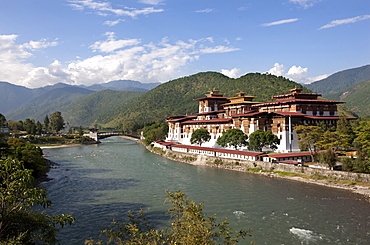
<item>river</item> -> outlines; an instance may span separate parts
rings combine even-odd
[[[180,190],[197,202],[205,202],[205,212],[209,215],[216,215],[220,220],[227,218],[234,229],[243,229],[252,228],[253,240],[257,244],[370,244],[370,204],[360,195],[347,191],[287,180],[270,178],[258,175],[174,162],[149,152],[141,145],[129,140],[118,137],[104,139],[102,144],[49,149],[44,149],[47,158],[59,164],[51,169],[49,173],[50,181],[41,184],[48,192],[48,198],[53,202],[52,207],[46,212],[57,214],[66,213],[75,215],[76,223],[60,230],[58,237],[62,245],[83,244],[85,239],[92,238],[99,239],[99,231],[110,224],[111,220],[122,220],[128,210],[136,211],[143,209],[149,219],[160,227],[166,224],[167,217],[164,213],[169,207],[169,203],[164,203],[166,190],[174,192]],[[252,239],[248,238],[239,244],[247,244]]]

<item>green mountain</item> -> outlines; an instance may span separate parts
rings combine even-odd
[[[370,80],[361,83],[357,83],[357,84],[349,88],[345,91],[341,93],[336,93],[331,95],[327,97],[328,99],[344,101],[346,102],[345,107],[357,114],[358,116],[362,117],[370,114]]]
[[[122,113],[125,109],[129,107],[133,101],[144,94],[144,92],[123,91],[103,90],[105,91],[96,92],[88,95],[80,100],[76,101],[63,111],[62,112],[63,118],[71,124],[69,125],[77,126],[81,125],[94,127],[95,124],[105,124],[109,122],[115,118],[117,114]]]
[[[99,91],[110,89],[110,90],[127,91],[131,91],[146,92],[152,89],[161,84],[162,83],[142,83],[137,81],[127,80],[114,80],[116,81],[112,81],[105,83],[92,85],[86,88],[90,90]]]
[[[360,67],[346,70],[335,73],[324,79],[319,81],[314,82],[310,84],[304,85],[309,89],[315,92],[322,93],[325,98],[333,94],[340,93],[345,91],[352,86],[358,83],[370,80],[370,65]]]
[[[25,87],[12,84],[5,82],[0,82],[0,113],[5,114],[10,111],[20,106],[31,99],[32,99],[33,95],[33,94],[32,90]]]
[[[216,72],[203,72],[194,75],[173,80],[158,86],[145,94],[134,101],[130,107],[120,113],[116,118],[111,121],[108,125],[115,126],[124,121],[130,120],[134,120],[138,122],[149,121],[163,121],[166,117],[187,114],[193,114],[198,112],[198,102],[193,100],[204,96],[204,94],[215,88],[228,97],[236,96],[236,93],[243,91],[248,95],[256,96],[255,101],[259,102],[270,101],[273,95],[288,93],[290,89],[297,87],[302,88],[302,85],[298,84],[283,77],[279,77],[268,74],[251,73],[243,76],[237,79],[233,79]],[[303,91],[309,91],[305,87]]]
[[[78,87],[74,86],[66,85],[66,86],[48,91],[37,97],[30,100],[16,109],[12,111],[5,114],[7,120],[14,120],[12,121],[24,120],[27,118],[31,118],[36,120],[42,122],[47,114],[49,115],[56,111],[62,111],[69,107],[72,103],[77,101],[81,99],[91,93],[93,93],[93,91]]]

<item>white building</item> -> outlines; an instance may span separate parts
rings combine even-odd
[[[171,117],[167,118],[169,128],[169,132],[166,141],[175,141],[181,144],[187,145],[191,145],[190,140],[192,133],[199,128],[206,128],[211,136],[211,140],[201,145],[205,147],[221,147],[216,144],[217,138],[221,136],[224,131],[231,128],[241,129],[244,133],[248,135],[259,129],[264,131],[271,130],[280,140],[277,152],[283,153],[300,151],[298,144],[297,136],[294,131],[294,127],[300,125],[316,125],[321,122],[323,122],[330,127],[335,125],[340,118],[337,111],[337,104],[345,102],[317,99],[320,94],[314,93],[301,93],[302,89],[295,88],[286,94],[274,96],[275,100],[270,102],[261,103],[253,101],[254,96],[246,96],[241,91],[237,97],[225,97],[216,90],[211,91],[205,97],[194,100],[199,101],[199,111],[196,115]]]

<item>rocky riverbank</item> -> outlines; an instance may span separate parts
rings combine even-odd
[[[272,170],[268,171],[256,168],[252,168],[247,164],[242,161],[234,162],[236,161],[228,161],[223,159],[224,163],[222,164],[218,164],[215,162],[210,161],[210,158],[205,156],[188,154],[180,154],[184,156],[179,157],[179,153],[170,151],[170,150],[155,149],[150,146],[146,146],[147,149],[153,153],[157,154],[174,161],[180,162],[197,166],[201,166],[214,167],[234,171],[246,172],[250,173],[263,175],[267,177],[274,178],[280,178],[295,181],[303,182],[303,183],[320,185],[332,188],[337,188],[346,190],[362,195],[366,201],[370,202],[370,184],[362,183],[358,181],[344,181],[328,178],[317,176],[310,176],[303,173],[284,172]],[[142,143],[141,140],[137,142]]]

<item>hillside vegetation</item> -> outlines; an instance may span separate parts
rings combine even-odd
[[[302,88],[302,86],[283,77],[279,77],[272,75],[255,73],[247,74],[237,79],[227,77],[222,74],[214,72],[203,72],[194,75],[173,80],[158,86],[145,94],[134,101],[130,107],[123,111],[107,125],[113,126],[118,125],[122,122],[131,120],[140,121],[163,121],[166,117],[187,114],[193,114],[198,112],[198,102],[193,99],[204,97],[207,92],[215,88],[228,97],[235,96],[239,92],[244,92],[248,95],[256,96],[255,101],[262,102],[272,100],[271,96],[279,94],[288,93],[290,89],[297,87]],[[305,87],[303,91],[308,91]]]
[[[109,122],[114,119],[116,115],[123,112],[126,108],[130,106],[132,102],[145,93],[143,92],[123,91],[105,90],[99,92],[93,93],[87,96],[80,100],[76,101],[67,108],[63,113],[63,118],[67,121],[72,125],[76,126],[81,125],[86,126],[90,126],[94,127],[95,123],[101,125]]]
[[[345,91],[349,88],[358,83],[370,80],[370,65],[360,67],[346,70],[335,73],[324,79],[319,81],[313,82],[315,83],[304,85],[309,89],[315,92],[322,93],[325,98],[333,94],[346,92]]]
[[[94,92],[93,91],[82,88],[71,86],[66,87],[54,89],[41,95],[37,97],[32,99],[16,109],[6,114],[6,117],[14,121],[23,120],[27,118],[31,118],[37,121],[43,121],[46,115],[52,113],[56,111],[64,111],[69,106],[73,103],[78,101],[89,94]]]
[[[345,91],[341,93],[337,93],[330,96],[328,96],[328,99],[338,100],[346,102],[345,106],[350,110],[357,114],[358,116],[362,117],[370,114],[370,80],[360,83],[359,83],[349,88]]]

